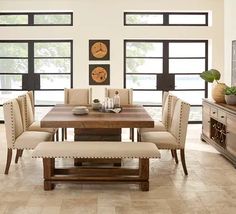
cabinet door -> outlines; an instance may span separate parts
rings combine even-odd
[[[236,127],[235,129],[236,125],[236,116],[234,116],[227,114],[227,129],[226,144],[226,148],[228,152],[229,152],[235,156],[236,156]]]
[[[209,138],[210,138],[210,108],[211,110],[210,106],[204,103],[203,104],[203,108],[202,115],[203,113],[202,117],[203,115],[202,119],[203,117],[202,122],[202,133]]]

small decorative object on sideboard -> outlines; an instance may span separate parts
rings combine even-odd
[[[211,69],[206,71],[205,71],[200,74],[200,77],[206,81],[206,82],[213,83],[215,80],[216,84],[212,87],[212,97],[215,101],[217,103],[225,103],[225,91],[226,87],[227,87],[225,83],[221,83],[217,81],[220,79],[221,75],[219,71],[215,69]]]
[[[236,86],[231,86],[233,87],[226,87],[225,92],[225,99],[227,104],[230,105],[236,105]]]
[[[97,110],[101,109],[102,105],[99,100],[100,99],[94,99],[92,104],[92,108],[95,110]]]

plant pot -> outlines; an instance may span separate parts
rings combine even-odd
[[[99,110],[102,106],[102,104],[100,103],[92,103],[92,108],[95,110]]]
[[[236,95],[225,95],[225,100],[228,105],[236,105]]]
[[[225,83],[217,83],[217,84],[213,86],[212,91],[212,98],[214,99],[216,103],[225,103],[225,91],[226,87],[227,87]]]

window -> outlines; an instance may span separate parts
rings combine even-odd
[[[69,25],[69,26],[73,25],[73,13],[71,12],[37,12],[35,13],[0,13],[0,26],[65,26]]]
[[[3,120],[2,107],[3,103],[11,98],[14,98],[28,90],[34,90],[36,109],[36,115],[42,115],[45,109],[57,103],[63,103],[64,93],[64,87],[72,87],[72,40],[52,40],[48,41],[42,40],[35,40],[33,41],[0,41],[0,109],[0,120]]]
[[[156,26],[160,25],[167,26],[208,26],[208,13],[204,12],[204,13],[195,12],[189,13],[191,12],[125,12],[124,15],[124,25],[131,26]]]
[[[155,118],[160,116],[162,101],[162,91],[170,91],[191,104],[190,121],[195,122],[201,121],[201,110],[202,98],[207,97],[207,84],[198,76],[203,70],[207,70],[208,64],[208,42],[205,40],[124,40],[125,52],[124,67],[125,73],[124,78],[124,88],[133,88],[134,92],[133,100],[137,104],[141,104],[149,108],[148,109]]]

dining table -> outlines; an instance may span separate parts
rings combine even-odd
[[[154,127],[154,121],[142,105],[132,105],[122,106],[120,113],[114,113],[109,111],[105,112],[96,110],[93,110],[91,106],[87,106],[88,110],[88,114],[79,115],[73,114],[73,109],[76,105],[62,104],[57,104],[42,118],[41,123],[41,127],[46,128],[74,128],[74,141],[121,141],[121,128],[149,128]],[[77,161],[77,165],[79,165],[79,161]]]
[[[87,106],[89,111],[88,114],[81,115],[77,115],[73,114],[72,110],[76,105],[61,104],[57,104],[42,118],[41,123],[41,127],[48,128],[73,128],[81,130],[87,130],[91,129],[98,130],[107,130],[107,134],[109,134],[110,130],[114,129],[129,128],[149,128],[154,127],[154,121],[142,105],[132,105],[122,106],[122,109],[120,113],[102,112],[97,110],[93,110],[91,106]],[[78,136],[76,131],[75,138]]]

